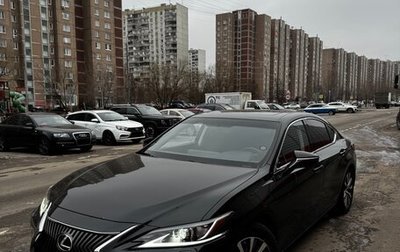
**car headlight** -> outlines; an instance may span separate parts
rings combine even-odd
[[[192,224],[156,230],[149,233],[135,240],[144,243],[137,248],[151,248],[174,247],[179,247],[196,245],[208,242],[219,238],[226,233],[226,222],[231,218],[232,212],[226,214],[214,219],[208,221]]]
[[[67,133],[53,133],[53,136],[57,138],[70,138],[70,135]]]
[[[127,131],[128,129],[129,128],[122,126],[118,126],[117,124],[116,128],[119,130],[123,131]]]
[[[44,197],[40,205],[39,212],[40,218],[43,214],[47,209],[50,203],[49,199],[48,198],[46,194],[46,197]]]

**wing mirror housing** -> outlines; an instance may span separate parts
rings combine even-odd
[[[91,122],[99,123],[99,120],[97,118],[93,118],[92,120],[91,118]]]

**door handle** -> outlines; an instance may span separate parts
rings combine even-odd
[[[320,172],[323,167],[324,169],[324,165],[320,165],[314,168],[313,169],[314,174],[315,173],[319,173]]]
[[[346,149],[341,149],[339,153],[340,155],[344,155],[346,153]]]

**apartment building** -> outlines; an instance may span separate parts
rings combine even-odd
[[[135,79],[142,79],[148,76],[151,66],[155,64],[160,65],[166,64],[171,65],[175,65],[179,67],[187,66],[188,62],[188,10],[185,6],[178,4],[174,5],[161,4],[160,6],[135,10],[128,10],[124,12],[125,33],[124,38],[125,54],[127,66],[127,73],[132,74]]]
[[[206,71],[206,51],[201,49],[190,49],[189,52],[188,62],[189,64],[189,68],[192,73],[205,73]]]
[[[296,99],[306,99],[307,93],[307,86],[308,64],[308,35],[301,29],[290,29],[290,45],[291,43],[290,50],[289,75],[290,73],[289,82],[289,86],[288,88],[292,97]]]
[[[358,66],[358,55],[357,55],[353,52],[351,53],[347,53],[346,56],[346,80],[343,89],[344,100],[347,101],[352,100],[357,98],[357,94],[358,92],[357,88]]]
[[[320,99],[320,95],[322,91],[322,82],[321,84],[322,74],[321,70],[322,64],[322,57],[323,43],[319,37],[310,37],[308,43],[308,57],[307,78],[306,97],[311,100],[317,101]]]
[[[25,103],[34,106],[49,108],[60,105],[72,107],[73,106],[101,107],[109,103],[123,100],[124,77],[122,55],[122,21],[121,0],[114,1],[106,0],[62,0],[58,1],[52,0],[47,1],[43,0],[18,1],[13,0],[0,0],[4,14],[0,13],[0,27],[5,26],[4,31],[10,31],[12,36],[7,32],[7,46],[12,45],[13,52],[19,56],[18,61],[19,67],[14,68],[25,74],[14,73],[7,81],[11,84],[10,89],[21,92],[26,98]],[[3,38],[0,36],[0,44],[3,44]],[[1,19],[4,15],[4,25]]]
[[[368,100],[369,91],[372,88],[368,86],[368,59],[364,56],[358,56],[358,62],[357,66],[358,70],[357,71],[357,88],[356,95],[355,95],[357,100]]]
[[[261,99],[267,99],[269,95],[269,71],[270,67],[269,60],[270,44],[271,18],[266,15],[259,15],[254,11],[249,9],[235,11],[231,13],[218,14],[216,17],[216,70],[217,78],[221,83],[218,91],[243,91],[252,92],[254,98]]]
[[[328,102],[332,101],[341,100],[345,101],[344,89],[345,91],[346,71],[346,51],[343,49],[337,49],[332,48],[323,50],[322,65],[322,85],[324,101]]]

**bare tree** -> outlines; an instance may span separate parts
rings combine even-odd
[[[115,75],[111,68],[106,66],[102,66],[98,65],[96,71],[97,71],[96,76],[96,81],[95,90],[97,103],[98,107],[104,108],[112,104],[113,100],[113,84],[115,81]]]

